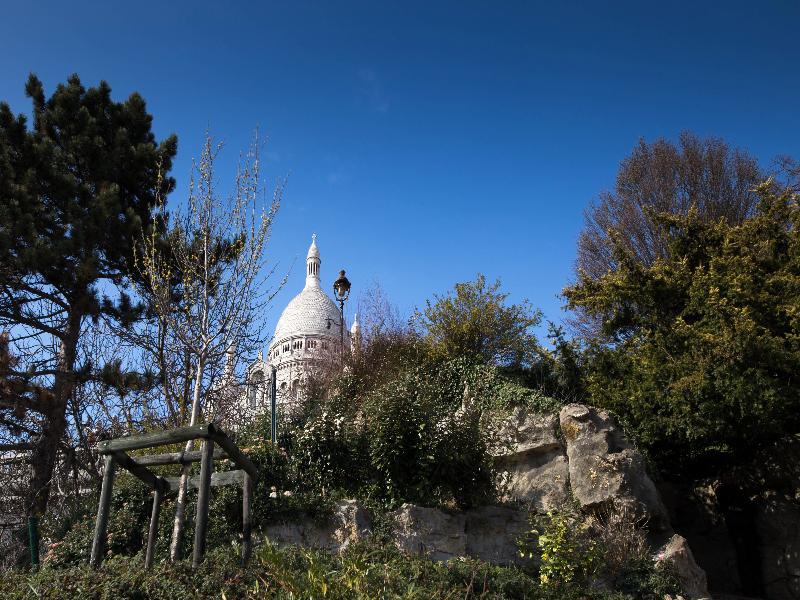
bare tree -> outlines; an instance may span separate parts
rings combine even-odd
[[[630,155],[622,161],[614,190],[601,194],[598,201],[585,210],[585,226],[579,237],[576,268],[592,277],[599,277],[616,267],[611,249],[611,236],[616,234],[644,264],[649,265],[666,253],[668,232],[661,228],[652,217],[653,211],[686,214],[691,206],[696,207],[700,214],[710,220],[724,219],[733,223],[739,223],[750,215],[758,199],[753,189],[766,178],[755,158],[738,149],[732,150],[723,140],[716,138],[701,139],[689,132],[682,132],[678,146],[663,138],[651,143],[641,140]]]
[[[149,296],[155,317],[155,329],[146,348],[160,360],[166,397],[183,395],[177,388],[191,386],[191,407],[188,424],[193,425],[206,413],[206,418],[216,417],[220,407],[202,401],[215,387],[233,348],[246,353],[262,343],[264,308],[277,291],[267,287],[267,281],[275,271],[266,267],[265,246],[280,202],[282,183],[277,185],[269,203],[265,202],[265,190],[261,178],[257,132],[249,152],[240,159],[232,193],[225,199],[218,194],[214,166],[221,147],[207,133],[200,159],[194,164],[187,205],[177,211],[166,234],[166,248],[157,234],[144,239],[137,257],[137,263],[146,284],[141,293]],[[171,560],[178,559],[184,522],[187,482],[191,468],[187,465],[182,472],[170,551]],[[161,208],[164,222],[170,221],[163,202]],[[172,379],[171,375],[184,368],[184,376]],[[185,449],[193,449],[190,441]]]
[[[641,140],[621,163],[614,190],[603,193],[584,213],[585,225],[579,236],[577,248],[576,271],[596,279],[617,268],[613,248],[615,242],[623,244],[645,265],[651,265],[658,259],[666,256],[670,232],[654,216],[659,213],[685,214],[694,206],[701,216],[709,220],[723,219],[732,223],[740,223],[750,215],[759,199],[753,189],[768,176],[760,169],[757,160],[742,150],[732,149],[720,138],[701,139],[691,132],[682,132],[677,146],[664,138],[651,143]],[[579,312],[572,321],[573,328],[589,338],[597,328],[597,320]]]
[[[385,291],[379,281],[374,280],[371,285],[359,294],[357,305],[357,312],[361,326],[361,340],[365,343],[381,335],[388,335],[404,333],[409,329],[408,321],[402,319],[399,309],[391,303]]]

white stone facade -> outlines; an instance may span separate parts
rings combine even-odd
[[[322,290],[320,280],[321,259],[314,234],[307,256],[305,288],[288,303],[280,316],[265,360],[261,355],[247,369],[247,391],[242,401],[244,414],[256,414],[269,408],[273,369],[276,377],[277,403],[284,411],[291,410],[294,403],[301,397],[303,385],[309,377],[339,360],[341,351],[340,310],[336,303]],[[350,335],[345,332],[345,351],[349,351]],[[357,319],[353,329],[358,328]]]

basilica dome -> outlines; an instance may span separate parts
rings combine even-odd
[[[320,373],[330,365],[341,364],[343,353],[351,349],[351,339],[358,340],[361,334],[358,323],[354,322],[352,331],[342,330],[340,309],[331,297],[322,290],[320,282],[321,257],[314,235],[306,257],[306,278],[304,288],[287,305],[279,318],[266,360],[260,353],[257,360],[248,367],[247,378],[247,393],[241,396],[241,406],[244,414],[252,414],[266,408],[270,388],[275,389],[275,402],[283,407],[281,411],[291,411],[301,397],[304,383],[316,373]]]
[[[313,236],[306,260],[307,269],[305,286],[303,290],[291,300],[283,311],[278,321],[270,348],[269,356],[270,362],[274,364],[307,359],[314,359],[323,350],[333,350],[341,345],[339,331],[340,311],[336,304],[322,289],[320,283],[320,268],[321,262],[319,250],[316,243],[316,236]]]
[[[318,287],[307,287],[291,300],[282,313],[275,330],[274,343],[279,343],[287,338],[302,335],[318,335],[334,337],[334,333],[338,331],[338,323],[340,319],[340,311],[332,299]]]

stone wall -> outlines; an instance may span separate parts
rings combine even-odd
[[[686,590],[693,599],[707,596],[705,574],[695,561],[686,539],[672,532],[667,510],[656,487],[646,472],[642,456],[626,439],[622,431],[606,412],[578,404],[570,404],[557,415],[544,415],[518,410],[501,425],[496,459],[505,473],[504,492],[511,505],[487,506],[463,512],[446,512],[439,509],[405,504],[388,516],[394,523],[394,542],[406,552],[426,555],[435,560],[447,560],[464,555],[500,564],[525,564],[536,560],[520,557],[517,542],[530,529],[529,512],[545,512],[575,501],[588,514],[600,509],[625,510],[636,519],[647,523],[654,554],[673,563],[678,569]],[[276,544],[300,544],[338,551],[370,534],[372,523],[371,514],[353,500],[339,503],[330,524],[320,526],[309,520],[272,526],[263,533]]]
[[[613,418],[607,412],[579,404],[565,406],[559,415],[542,415],[519,409],[500,425],[496,459],[505,473],[504,484],[505,498],[539,513],[570,503],[577,503],[587,514],[607,506],[626,508],[647,523],[654,555],[666,556],[679,567],[688,593],[695,598],[705,595],[706,584],[719,597],[761,597],[779,600],[797,600],[800,594],[800,441],[780,445],[744,472],[730,472],[724,480],[660,482],[658,488],[647,474],[641,454],[630,444]],[[400,548],[413,553],[425,553],[439,561],[459,556],[470,556],[501,564],[522,563],[515,544],[528,525],[528,510],[507,505],[486,507],[458,513],[405,504],[391,515],[395,523],[395,541]],[[371,515],[354,501],[339,503],[333,521],[324,527],[308,522],[279,524],[267,529],[266,536],[278,544],[296,543],[339,550],[371,533]]]

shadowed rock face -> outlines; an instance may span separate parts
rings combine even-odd
[[[704,598],[708,597],[706,574],[697,564],[685,538],[677,534],[672,536],[656,556],[658,560],[670,563],[678,576],[684,593],[690,598]]]
[[[428,555],[432,560],[447,560],[451,558],[466,555],[465,516],[461,514],[448,514],[436,508],[428,508],[410,504],[405,504],[392,515],[395,525],[395,539],[399,548],[412,554]]]
[[[497,564],[509,565],[514,564],[522,565],[529,564],[531,560],[520,556],[517,540],[523,537],[530,529],[527,512],[509,507],[487,506],[465,512],[465,530],[466,540],[465,545],[467,555]]]
[[[322,525],[316,524],[310,519],[280,523],[269,526],[264,529],[264,537],[279,546],[296,545],[319,548],[337,552],[343,551],[349,544],[365,539],[372,532],[372,519],[369,511],[362,506],[355,500],[344,500],[336,504],[333,515],[329,523]]]
[[[578,404],[570,404],[563,408],[559,418],[562,432],[566,441],[566,450],[569,466],[570,485],[573,494],[583,507],[591,508],[612,502],[628,507],[640,518],[647,520],[649,529],[655,531],[669,531],[670,527],[666,509],[652,481],[646,472],[644,461],[640,453],[631,446],[613,419],[604,411]]]
[[[762,576],[766,596],[778,600],[800,598],[800,507],[795,503],[780,501],[761,506],[755,515],[754,523],[757,536],[760,542],[760,552]]]
[[[505,421],[499,432],[499,436],[503,442],[502,451],[498,453],[499,468],[507,473],[506,488],[511,498],[528,503],[534,508],[543,512],[556,508],[566,502],[569,497],[569,472],[564,448],[556,433],[557,419],[554,415],[541,415],[528,413],[523,409],[517,409],[512,417]]]
[[[449,514],[437,509],[405,504],[391,515],[395,522],[395,540],[398,547],[409,553],[428,555],[432,560],[447,560],[460,556],[468,556],[497,564],[531,564],[531,560],[520,556],[516,542],[529,529],[527,511],[503,506],[486,506],[461,513]]]

